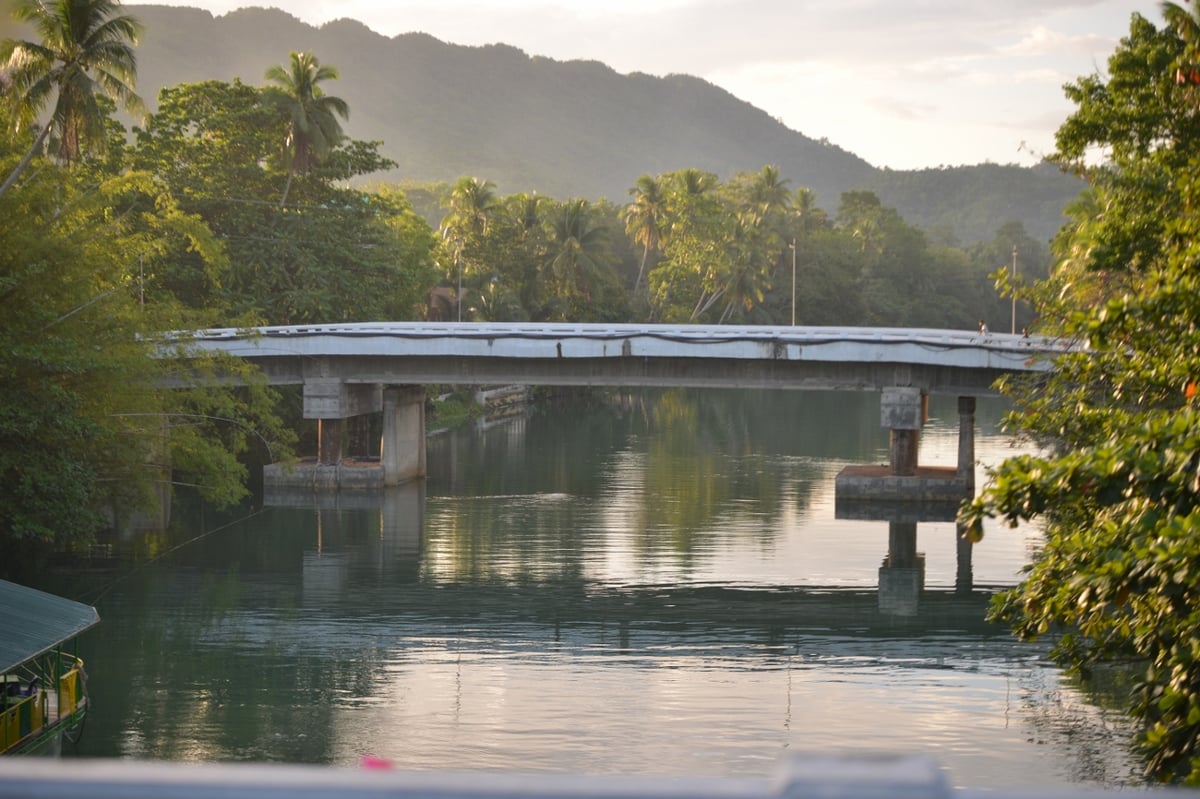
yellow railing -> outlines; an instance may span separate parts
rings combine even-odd
[[[76,720],[71,718],[83,708],[85,700],[83,664],[81,659],[61,653],[35,665],[27,664],[20,674],[7,675],[0,687],[5,687],[15,680],[20,684],[32,688],[40,684],[43,688],[26,695],[28,688],[21,693],[0,698],[5,703],[0,711],[0,755],[37,737],[48,724],[69,726]],[[51,715],[51,701],[55,702],[56,714]]]
[[[77,661],[77,665],[59,678],[58,685],[58,712],[60,719],[76,712],[80,699],[80,682],[82,661]]]
[[[40,693],[22,699],[14,704],[9,704],[0,716],[0,753],[5,752],[41,730],[46,720],[46,696]]]

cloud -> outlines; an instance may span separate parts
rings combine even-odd
[[[1111,37],[1094,34],[1069,34],[1051,30],[1043,26],[1037,26],[1016,44],[1000,48],[999,52],[1005,55],[1020,56],[1039,56],[1048,55],[1059,56],[1065,53],[1079,53],[1089,55],[1098,51],[1111,51],[1118,42]]]

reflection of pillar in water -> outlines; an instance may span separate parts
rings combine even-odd
[[[958,409],[960,426],[957,469],[958,477],[964,481],[966,496],[971,497],[975,492],[975,476],[974,425],[976,406],[976,398],[963,396],[958,398]],[[961,525],[956,525],[956,591],[969,593],[973,587],[972,558],[973,545],[967,534],[966,528]]]
[[[318,508],[314,511],[316,526],[315,550],[303,552],[302,583],[305,601],[317,604],[327,601],[328,597],[339,595],[346,585],[349,565],[344,553],[340,551],[341,547],[341,522],[337,509]]]
[[[956,562],[956,575],[955,586],[956,592],[969,593],[973,590],[973,577],[972,562],[973,544],[968,536],[966,527],[960,524],[956,524],[956,541],[957,545]]]
[[[917,615],[920,595],[923,588],[925,564],[924,555],[916,551],[916,536],[917,524],[913,522],[894,522],[889,522],[889,545],[888,554],[879,570],[879,588],[878,601],[880,612],[887,615],[912,616]]]
[[[389,486],[384,489],[381,504],[381,558],[384,563],[392,563],[416,560],[422,551],[423,541],[423,526],[426,482],[418,480],[398,486]]]

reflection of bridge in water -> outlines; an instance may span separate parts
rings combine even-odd
[[[879,519],[882,512],[893,513],[877,591],[839,587],[639,586],[613,587],[580,580],[533,581],[530,585],[495,580],[432,584],[405,580],[387,583],[379,598],[381,604],[450,619],[496,617],[559,625],[565,623],[614,623],[618,625],[696,624],[760,629],[801,628],[816,630],[853,629],[864,635],[920,635],[934,631],[992,635],[1000,629],[984,620],[993,590],[974,587],[971,577],[971,544],[964,536],[956,536],[957,576],[954,590],[927,590],[924,586],[924,555],[916,551],[916,521],[952,521],[953,506],[900,503],[890,511],[879,505],[854,506],[841,503],[837,509],[839,518]],[[325,551],[304,556],[305,586],[328,596],[352,585],[352,572],[366,565],[381,573],[416,575],[424,551],[425,483],[419,481],[376,490],[325,492],[267,488],[264,505],[314,512],[320,529],[332,532],[342,511],[379,512],[378,537],[357,562]],[[354,591],[369,590],[355,581]]]

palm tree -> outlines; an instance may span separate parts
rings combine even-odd
[[[590,295],[591,279],[599,271],[601,255],[607,235],[606,228],[596,225],[591,216],[587,200],[577,199],[565,203],[553,220],[553,239],[554,253],[550,266],[550,272],[557,295],[567,303],[563,306],[564,321],[572,299],[581,292],[585,297]]]
[[[751,227],[758,227],[777,210],[787,209],[791,203],[791,195],[787,185],[789,181],[781,177],[778,167],[767,165],[746,180],[743,213]]]
[[[1184,51],[1179,62],[1176,66],[1176,82],[1182,85],[1195,85],[1200,83],[1200,3],[1193,1],[1194,8],[1189,8],[1187,3],[1181,5],[1174,2],[1162,2],[1161,9],[1165,20],[1184,44]]]
[[[10,134],[15,136],[34,126],[52,96],[56,99],[49,121],[41,127],[28,152],[0,187],[0,196],[7,192],[45,144],[52,131],[57,135],[57,157],[68,163],[78,160],[84,150],[103,152],[106,148],[106,115],[98,100],[104,95],[134,113],[141,113],[145,107],[133,88],[136,81],[136,58],[134,50],[142,25],[132,16],[119,13],[120,3],[109,0],[15,0],[13,18],[31,25],[41,39],[37,42],[6,39],[0,46],[0,63],[4,63],[12,98]]]
[[[285,148],[288,159],[287,181],[279,204],[281,208],[285,205],[295,172],[305,174],[340,143],[344,135],[337,117],[347,120],[349,116],[349,106],[344,100],[324,93],[319,84],[324,81],[337,79],[339,74],[335,67],[320,64],[317,58],[308,52],[301,53],[292,51],[288,68],[278,65],[270,67],[264,76],[277,85],[270,97],[287,121]]]
[[[490,217],[497,207],[498,203],[494,190],[495,186],[491,181],[465,177],[458,180],[452,189],[449,199],[449,212],[443,220],[441,226],[443,240],[453,243],[453,250],[458,286],[456,297],[458,308],[458,320],[462,321],[463,277],[463,250],[468,241],[478,242],[486,234]]]
[[[662,243],[666,196],[661,180],[647,175],[641,175],[629,192],[634,198],[633,202],[625,208],[624,213],[627,233],[635,243],[643,245],[643,251],[636,280],[633,289],[635,294],[642,281],[649,253],[658,250]]]
[[[450,193],[450,213],[443,222],[443,228],[453,229],[463,234],[485,235],[491,215],[496,210],[497,202],[494,183],[474,177],[458,179]]]
[[[541,224],[541,209],[544,199],[535,193],[531,194],[520,193],[506,198],[504,203],[520,233],[520,237],[523,241],[531,232],[539,228]]]
[[[791,202],[792,215],[798,223],[799,232],[806,234],[813,229],[824,225],[826,220],[826,212],[817,205],[817,195],[811,188],[801,187],[796,190],[795,195]]]

